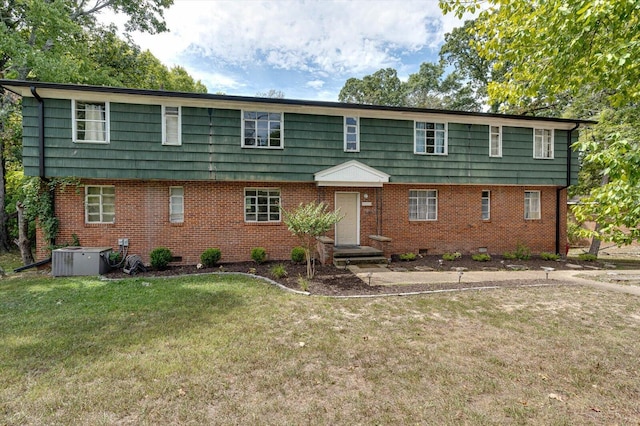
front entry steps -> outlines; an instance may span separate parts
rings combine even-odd
[[[388,264],[388,260],[384,255],[383,251],[377,249],[372,247],[364,246],[335,246],[333,253],[333,262],[336,267],[343,268],[352,265],[372,265],[370,264],[384,265]]]

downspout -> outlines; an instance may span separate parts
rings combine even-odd
[[[572,134],[575,130],[579,128],[580,124],[576,124],[573,128],[568,131],[567,136],[567,147],[566,170],[566,181],[564,186],[557,188],[556,193],[556,224],[555,235],[556,233],[555,252],[559,254],[565,253],[565,249],[561,247],[560,235],[561,231],[561,210],[560,195],[561,191],[567,189],[571,184],[572,156],[571,144]]]
[[[39,146],[39,178],[46,183],[48,183],[48,179],[46,178],[45,161],[45,126],[44,105],[44,101],[37,92],[35,86],[30,86],[31,93],[38,102],[38,110],[39,130],[38,134]],[[51,200],[52,215],[55,217],[55,188],[50,188],[49,193]],[[49,242],[51,246],[55,246],[55,240],[53,237]]]
[[[35,86],[31,86],[30,89],[31,93],[38,102],[39,135],[39,177],[44,180],[45,176],[45,144],[44,129],[45,125],[44,118],[44,101],[39,95],[36,90]]]

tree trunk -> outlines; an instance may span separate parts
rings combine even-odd
[[[18,214],[18,221],[19,239],[15,241],[19,248],[21,253],[22,259],[24,265],[29,265],[36,262],[35,261],[32,254],[31,245],[30,241],[28,237],[28,222],[25,218],[24,211],[24,205],[20,202],[16,203],[16,207]]]
[[[589,254],[593,255],[598,256],[599,251],[601,243],[601,240],[593,236],[589,250]],[[600,228],[600,224],[596,223],[595,228],[596,233]]]

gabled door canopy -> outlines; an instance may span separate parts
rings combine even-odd
[[[318,186],[335,186],[366,187],[382,187],[384,183],[388,183],[390,175],[368,166],[355,160],[352,160],[318,172],[314,174],[314,179]]]

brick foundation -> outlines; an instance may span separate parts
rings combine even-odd
[[[550,187],[386,184],[383,188],[318,187],[312,183],[210,182],[86,180],[87,185],[115,185],[116,199],[116,222],[112,224],[85,224],[84,190],[67,187],[66,191],[56,193],[56,213],[61,223],[57,244],[71,243],[74,233],[83,246],[109,246],[117,249],[117,238],[129,238],[129,254],[139,254],[148,263],[150,250],[165,245],[186,264],[198,264],[200,255],[206,248],[217,247],[222,249],[222,262],[250,260],[251,247],[264,246],[270,259],[289,259],[291,250],[298,242],[283,223],[266,224],[246,223],[244,219],[244,187],[280,188],[282,206],[289,211],[302,202],[323,201],[334,209],[335,192],[359,192],[361,201],[360,214],[360,242],[364,245],[370,244],[369,235],[382,235],[393,239],[385,245],[385,254],[426,251],[429,255],[451,251],[474,253],[484,246],[492,255],[514,250],[518,244],[524,244],[534,252],[555,252],[556,228],[556,187]],[[438,221],[410,221],[408,217],[409,189],[434,189],[438,191]],[[174,224],[169,222],[169,186],[184,186],[184,223]],[[541,194],[541,220],[524,220],[524,190],[539,190]],[[481,221],[481,193],[484,189],[491,191],[491,221]],[[566,239],[566,191],[560,191],[561,245],[563,249]],[[48,256],[46,245],[38,232],[38,259]],[[334,239],[332,231],[327,236]]]

